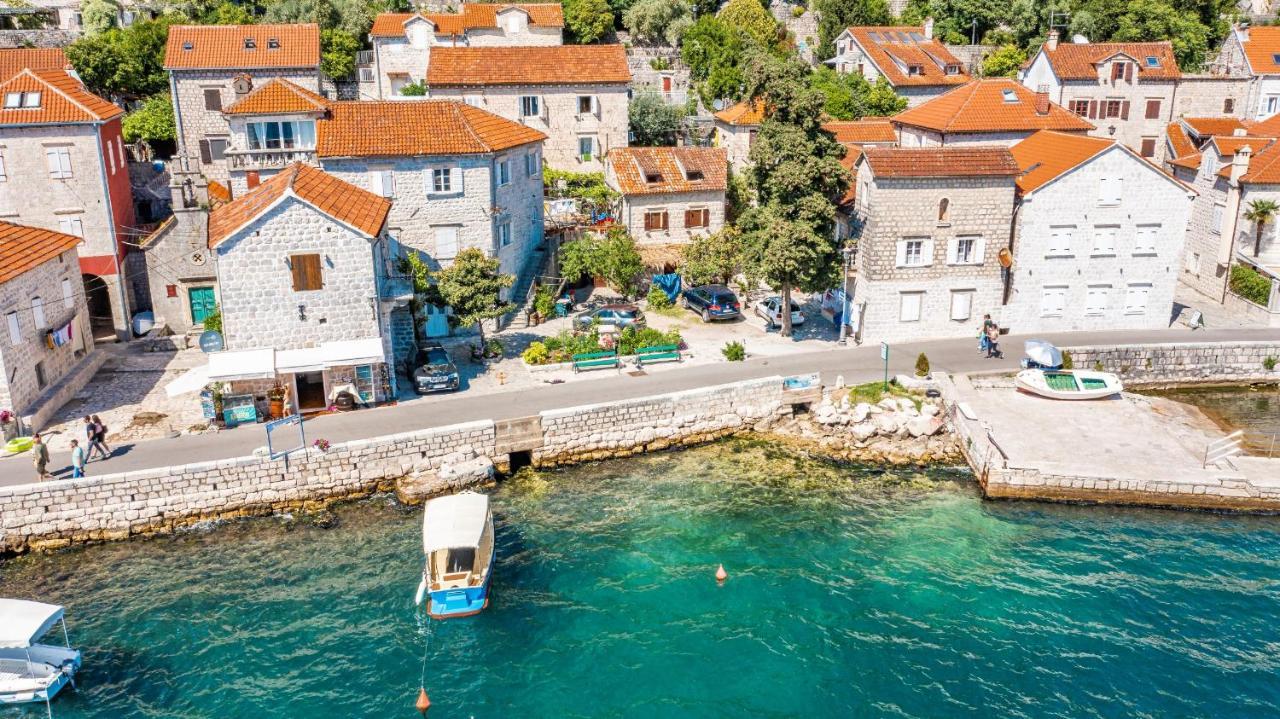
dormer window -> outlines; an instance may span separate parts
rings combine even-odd
[[[945,75],[956,75],[960,74],[961,68],[959,64],[953,64],[947,64],[945,67]]]
[[[1158,57],[1154,56],[1147,56],[1145,60],[1147,67],[1158,68],[1160,64]]]
[[[1273,62],[1278,65],[1280,65],[1280,53],[1277,53],[1273,54]]]
[[[694,169],[686,170],[686,180],[690,182],[701,182],[704,178],[704,173],[700,170]]]
[[[268,39],[268,49],[274,50],[280,48],[280,43],[278,38],[272,37]]]
[[[41,93],[37,92],[10,92],[5,94],[3,109],[15,109],[24,108],[31,109],[40,107]]]
[[[646,184],[656,184],[662,182],[662,175],[657,172],[646,171],[644,176]]]
[[[193,43],[190,41],[184,41],[181,48],[185,51],[189,51],[193,50]]]
[[[1001,91],[1004,103],[1014,103],[1018,102],[1018,98],[1016,92],[1012,89],[1007,88]]]
[[[28,92],[23,94],[23,108],[36,108],[40,107],[41,96],[41,92]]]
[[[924,71],[923,65],[912,64],[908,66],[908,76],[916,76],[923,75]]]
[[[4,109],[11,109],[20,108],[22,105],[22,93],[18,92],[5,93]]]
[[[252,50],[256,49],[256,40],[253,38],[245,37],[243,44],[245,50]]]

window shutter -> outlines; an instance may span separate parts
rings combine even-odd
[[[306,282],[306,271],[302,260],[302,256],[294,256],[290,258],[293,291],[300,291],[304,289]]]
[[[9,333],[10,343],[13,347],[22,343],[22,337],[17,312],[9,312],[6,316]]]
[[[644,230],[649,231],[653,229],[653,215],[647,212],[644,215]]]
[[[201,163],[208,164],[212,162],[211,152],[209,140],[205,139],[199,140],[199,148]]]
[[[70,308],[74,306],[74,295],[71,280],[64,278],[61,283],[64,307],[66,308]]]
[[[684,215],[684,228],[691,228],[696,226],[696,211],[692,210],[685,210]]]
[[[1129,114],[1130,104],[1130,100],[1124,100],[1121,104],[1121,120],[1128,120]]]
[[[928,266],[933,264],[935,244],[933,239],[923,241],[922,254],[922,261],[924,266]]]
[[[897,241],[895,265],[900,267],[906,265],[906,247],[907,245],[906,241]]]
[[[669,213],[665,210],[661,212],[661,230],[669,230]]]
[[[709,227],[710,212],[709,208],[701,210],[702,218],[701,227]]]
[[[958,237],[947,240],[947,263],[955,264],[959,262],[959,257],[958,253],[959,241]]]
[[[1098,101],[1096,100],[1090,100],[1088,103],[1088,119],[1097,119]]]
[[[460,167],[453,167],[449,169],[450,181],[450,188],[453,193],[463,193],[463,175]]]
[[[1134,74],[1134,65],[1131,63],[1125,63],[1125,82],[1132,82]]]
[[[1160,100],[1148,100],[1146,106],[1145,119],[1158,119],[1160,112]]]
[[[206,88],[204,91],[204,99],[205,109],[209,111],[221,111],[222,108],[220,92],[217,88]]]
[[[985,238],[979,237],[974,240],[973,256],[971,261],[975,264],[980,264],[984,261],[985,243]]]
[[[597,96],[591,96],[591,112],[598,117],[600,114],[600,106],[599,101]]]
[[[32,298],[31,303],[31,307],[35,326],[37,330],[46,328],[46,320],[43,308],[43,299],[37,296]]]

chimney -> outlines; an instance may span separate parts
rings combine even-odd
[[[1239,41],[1243,43],[1249,41],[1249,26],[1247,22],[1238,24],[1234,28],[1235,32]]]
[[[1045,45],[1049,51],[1055,51],[1057,48],[1059,37],[1059,30],[1053,29],[1049,31]]]
[[[931,17],[926,17],[923,22],[922,29],[922,34],[926,40],[931,40],[933,36],[934,19]]]
[[[1230,179],[1231,185],[1237,185],[1240,178],[1248,172],[1252,151],[1248,145],[1242,147],[1236,152],[1231,161]]]
[[[1034,109],[1036,114],[1040,116],[1048,115],[1050,107],[1049,90],[1047,85],[1039,85],[1035,93]]]

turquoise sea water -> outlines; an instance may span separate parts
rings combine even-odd
[[[735,442],[511,480],[495,490],[499,555],[490,609],[477,617],[427,625],[411,606],[419,570],[419,512],[379,498],[343,507],[331,529],[278,519],[232,523],[171,538],[105,545],[0,564],[0,594],[67,603],[73,641],[86,650],[79,688],[55,701],[55,717],[412,717],[424,647],[430,637],[426,678],[435,717],[1275,717],[1280,710],[1280,519],[982,502],[967,475],[893,476],[806,460],[762,444]],[[43,716],[41,709],[0,709],[0,716]],[[712,577],[721,561],[731,576],[722,587]]]

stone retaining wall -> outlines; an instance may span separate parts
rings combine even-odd
[[[1223,476],[1196,483],[1162,481],[1157,478],[1146,480],[1120,479],[1091,476],[1075,476],[1046,473],[1035,469],[1010,467],[992,470],[980,480],[986,497],[991,498],[1099,504],[1107,504],[1262,513],[1280,513],[1280,492],[1273,488],[1255,485],[1246,478],[1238,476]]]
[[[1251,382],[1280,382],[1280,365],[1271,370],[1265,369],[1263,362],[1268,357],[1280,358],[1280,341],[1255,342],[1124,345],[1067,347],[1063,350],[1069,351],[1075,369],[1093,369],[1100,361],[1104,370],[1118,374],[1127,386],[1144,386],[1168,384],[1201,384]]]

